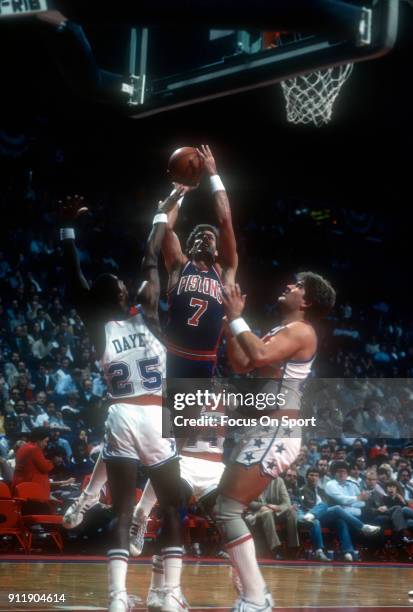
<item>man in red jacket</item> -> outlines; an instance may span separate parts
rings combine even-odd
[[[19,448],[16,455],[16,465],[13,480],[13,489],[19,484],[23,482],[34,482],[39,484],[48,496],[50,496],[50,483],[48,475],[54,466],[53,462],[46,459],[43,450],[47,445],[49,438],[49,430],[44,427],[39,427],[33,429],[30,435],[30,441]]]

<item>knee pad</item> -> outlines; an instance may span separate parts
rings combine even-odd
[[[242,516],[246,508],[245,505],[237,501],[219,494],[214,507],[214,514],[215,520],[224,540],[227,544],[239,539],[246,535],[250,534],[249,530]]]

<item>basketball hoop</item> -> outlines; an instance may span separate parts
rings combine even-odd
[[[305,124],[312,123],[318,127],[327,124],[331,119],[334,103],[343,85],[349,77],[353,69],[353,64],[347,64],[313,72],[309,74],[291,78],[281,82],[281,84],[286,101],[287,121],[297,124]]]

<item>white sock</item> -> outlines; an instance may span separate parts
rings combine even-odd
[[[99,455],[98,459],[94,467],[91,478],[89,482],[84,491],[87,495],[91,496],[98,497],[103,486],[107,480],[107,474],[105,462],[102,459],[102,450]]]
[[[148,479],[143,492],[142,496],[134,510],[134,515],[136,515],[138,511],[142,511],[147,516],[149,516],[151,511],[155,504],[157,500],[155,493],[150,480]]]
[[[257,605],[265,605],[265,596],[266,586],[257,562],[254,541],[251,536],[246,536],[237,543],[236,542],[227,544],[226,549],[230,557],[233,564],[237,568],[243,589],[243,597],[248,601]]]
[[[113,549],[108,551],[108,581],[109,593],[121,591],[126,591],[126,578],[128,566],[129,552],[123,549]]]
[[[158,555],[154,555],[152,558],[152,568],[150,588],[153,589],[159,589],[163,588],[164,584],[164,573],[163,562],[162,557]]]
[[[180,588],[180,583],[182,567],[182,547],[170,547],[162,549],[161,553],[162,553],[164,572],[164,582],[166,588]]]

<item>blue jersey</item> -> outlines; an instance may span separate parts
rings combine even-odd
[[[216,362],[217,352],[222,330],[222,321],[224,314],[224,308],[222,298],[222,282],[219,274],[214,266],[204,271],[200,270],[189,260],[182,269],[178,282],[168,293],[168,311],[169,315],[166,329],[168,356],[174,356],[182,360],[198,361],[200,371],[205,371],[203,378]],[[177,372],[180,377],[191,376],[182,372]],[[172,372],[168,372],[168,376],[172,376]]]

